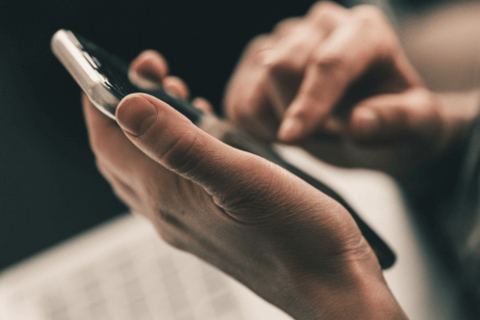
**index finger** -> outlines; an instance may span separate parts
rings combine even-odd
[[[333,31],[329,37],[315,49],[311,56],[301,85],[297,95],[285,114],[284,119],[277,136],[285,142],[292,142],[301,140],[311,135],[324,125],[332,111],[352,82],[356,80],[378,59],[386,61],[393,59],[394,45],[396,39],[394,35],[387,34],[388,24],[376,9],[363,9],[361,14],[351,12],[356,15],[346,24]]]

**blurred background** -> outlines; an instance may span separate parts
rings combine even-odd
[[[204,1],[198,0],[152,1],[74,0],[64,1],[54,0],[34,1],[21,0],[0,2],[0,266],[0,270],[127,210],[115,197],[109,186],[97,172],[92,153],[89,148],[80,102],[80,92],[78,87],[50,51],[50,38],[59,28],[72,29],[129,62],[144,49],[159,50],[169,61],[171,73],[184,79],[189,85],[193,96],[203,96],[210,100],[220,112],[224,87],[245,45],[256,35],[270,31],[277,22],[288,17],[303,15],[315,1],[309,0],[286,1],[282,0]],[[463,57],[461,44],[447,47],[456,49],[447,54],[431,55],[445,44],[445,37],[433,37],[441,27],[455,41],[460,41],[439,16],[445,11],[431,11],[439,7],[453,5],[444,1],[396,1],[391,2],[393,9],[385,7],[385,1],[369,1],[386,9],[395,22],[415,65],[424,73],[428,83],[434,88],[446,90],[454,86],[472,86],[472,79],[464,81],[471,70],[468,57]],[[473,25],[480,15],[469,6],[477,7],[478,1],[470,1],[459,8],[473,16]],[[360,3],[356,1],[342,1],[343,5],[350,6]],[[477,33],[472,26],[466,26],[473,38]],[[455,26],[467,23],[465,19],[457,19]],[[455,61],[465,69],[450,68]],[[472,41],[461,41],[466,46],[473,46]],[[445,74],[449,74],[447,82],[443,81]]]

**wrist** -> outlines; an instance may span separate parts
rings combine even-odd
[[[304,285],[299,289],[303,302],[299,304],[301,310],[297,309],[290,313],[296,320],[307,319],[338,319],[375,320],[408,319],[391,292],[385,280],[381,269],[375,257],[366,259],[364,257],[360,259],[353,257],[354,259],[344,261],[343,265],[335,269],[334,273],[326,275],[322,274],[317,277],[308,277],[303,279]]]
[[[303,318],[295,318],[298,319],[341,319],[370,320],[401,320],[408,319],[391,292],[384,280],[377,279],[373,279],[367,275],[363,275],[363,279],[351,283],[347,286],[327,289],[323,288],[321,292],[329,294],[327,299],[324,294],[311,302],[311,313]]]
[[[345,319],[368,320],[403,320],[408,319],[387,285],[382,274],[381,278],[374,278],[368,275],[363,275],[362,279],[359,279],[349,287],[338,289],[330,296],[334,299],[338,297],[337,301],[331,301],[329,313],[323,312],[326,316],[320,319]]]

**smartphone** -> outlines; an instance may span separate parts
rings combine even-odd
[[[356,222],[363,235],[374,251],[382,268],[386,269],[392,266],[396,259],[395,254],[383,240],[365,223],[347,202],[329,187],[288,163],[268,145],[252,137],[228,121],[203,112],[195,108],[187,101],[170,96],[162,87],[145,85],[139,86],[133,83],[129,77],[129,68],[128,64],[79,35],[67,30],[59,30],[54,35],[51,42],[52,51],[73,77],[94,105],[107,116],[115,120],[116,108],[122,98],[131,93],[140,92],[148,93],[162,100],[181,113],[201,129],[222,141],[234,147],[260,156],[281,166],[337,201],[348,210]]]

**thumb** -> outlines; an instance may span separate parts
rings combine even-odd
[[[229,146],[218,140],[200,129],[184,116],[164,102],[146,94],[133,94],[124,98],[119,105],[116,112],[116,116],[118,123],[130,140],[142,151],[148,156],[167,169],[185,178],[201,185],[211,195],[222,199],[229,195],[231,188],[244,187],[252,184],[251,177],[261,174],[263,159],[254,156]]]
[[[215,203],[223,209],[232,218],[243,223],[272,225],[284,221],[290,221],[294,215],[303,212],[308,212],[317,207],[324,217],[339,214],[339,204],[301,179],[269,161],[252,154],[229,146],[200,129],[184,116],[164,102],[149,95],[137,93],[125,97],[118,106],[116,113],[117,122],[131,142],[147,155],[162,166],[184,178],[199,184],[214,198]],[[348,212],[344,209],[341,214],[348,217]],[[327,209],[330,205],[337,209],[331,211]],[[185,189],[180,192],[192,190]]]
[[[348,129],[350,137],[359,144],[370,145],[376,145],[390,143],[395,143],[407,140],[432,141],[437,137],[440,132],[441,126],[441,118],[437,108],[436,101],[426,88],[414,88],[399,94],[385,94],[376,96],[363,101],[353,109],[349,121]]]

